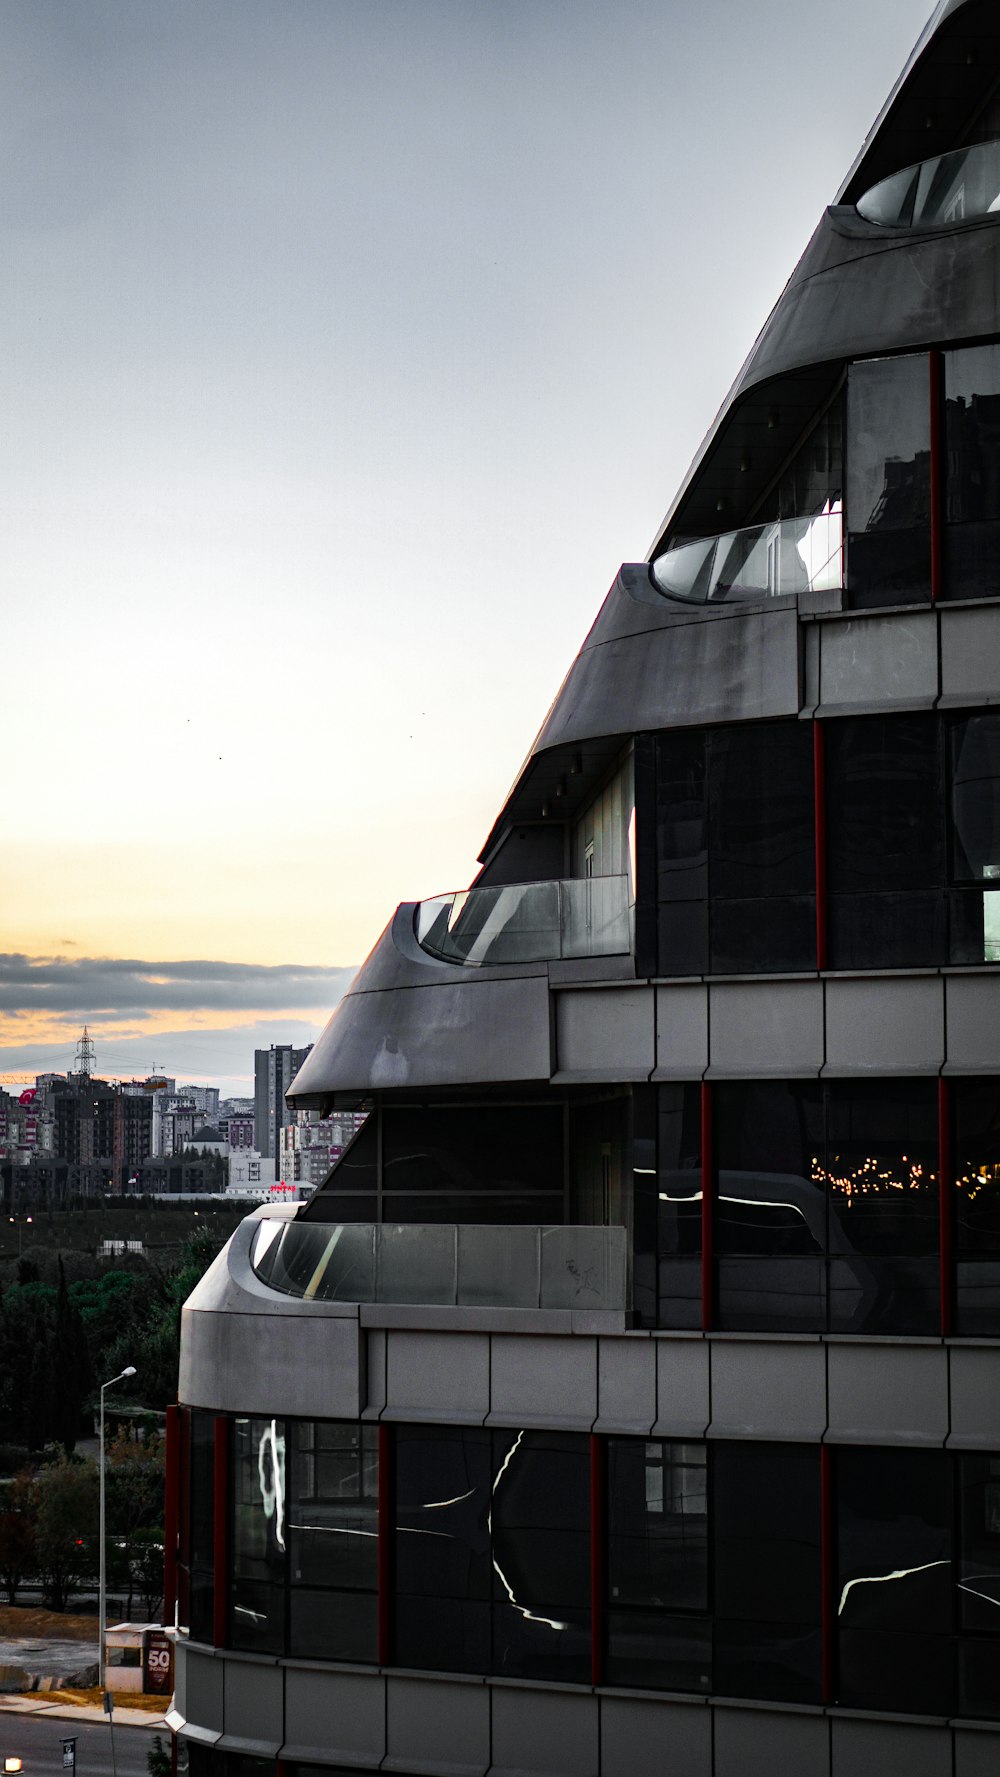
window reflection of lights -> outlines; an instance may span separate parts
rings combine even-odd
[[[425,1510],[440,1509],[454,1505],[472,1497],[475,1491],[474,1487],[463,1494],[450,1499],[436,1502],[425,1502],[421,1509]]]
[[[275,1539],[279,1548],[284,1549],[284,1514],[285,1510],[284,1479],[285,1439],[277,1433],[276,1420],[272,1420],[260,1437],[258,1449],[258,1474],[259,1486],[265,1519],[270,1520],[273,1516]]]
[[[534,1613],[518,1602],[514,1592],[501,1568],[494,1552],[491,1553],[492,1565],[504,1588],[511,1604],[524,1620],[540,1623],[557,1631],[565,1631],[570,1625]],[[520,1431],[502,1464],[495,1478],[492,1489],[494,1495],[524,1437],[524,1432]],[[487,1524],[493,1552],[492,1518],[492,1503],[487,1518]]]
[[[896,1570],[880,1575],[858,1577],[847,1582],[843,1589],[837,1615],[843,1614],[851,1590],[856,1586],[897,1581],[938,1567],[951,1565],[950,1559],[940,1559],[910,1569]]]
[[[958,1581],[958,1589],[969,1593],[991,1604],[1000,1609],[1000,1599],[989,1592],[985,1592],[966,1582]],[[990,1573],[986,1574],[973,1576],[979,1579],[995,1581],[1000,1580],[1000,1575]]]
[[[858,1197],[879,1195],[887,1191],[928,1193],[937,1183],[937,1173],[903,1154],[899,1164],[908,1168],[906,1177],[899,1176],[899,1169],[891,1163],[869,1156],[852,1169],[844,1168],[840,1155],[834,1157],[834,1170],[828,1170],[820,1165],[816,1157],[812,1158],[812,1182],[828,1186],[832,1191],[847,1198],[849,1208]]]

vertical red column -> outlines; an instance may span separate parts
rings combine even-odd
[[[822,1701],[826,1706],[834,1702],[835,1674],[835,1643],[837,1618],[835,1586],[834,1509],[832,1449],[825,1444],[820,1446],[821,1564],[822,1658]]]
[[[825,753],[825,733],[821,721],[813,719],[814,826],[815,842],[816,957],[817,971],[825,970],[827,966],[827,831]]]
[[[165,1627],[174,1627],[176,1616],[177,1592],[177,1567],[179,1524],[179,1497],[181,1489],[180,1464],[180,1409],[176,1404],[166,1409],[166,1428],[164,1508],[163,1613],[162,1621]]]
[[[228,1546],[229,1536],[229,1422],[225,1416],[216,1416],[214,1424],[214,1488],[213,1511],[214,1526],[213,1599],[213,1644],[221,1648],[226,1644],[229,1554]]]
[[[390,1617],[392,1576],[391,1439],[389,1426],[380,1423],[378,1427],[377,1604],[377,1659],[380,1666],[388,1666],[391,1656]]]
[[[939,1207],[940,1327],[942,1337],[948,1337],[953,1330],[954,1310],[954,1258],[953,1251],[954,1201],[952,1167],[951,1116],[951,1096],[949,1082],[944,1076],[939,1076],[938,1083]]]
[[[603,1683],[605,1658],[605,1457],[604,1439],[593,1433],[590,1439],[590,1544],[591,1566],[591,1682],[595,1687]]]
[[[702,1200],[702,1329],[707,1332],[713,1328],[715,1305],[714,1274],[714,1168],[711,1085],[703,1080],[701,1087]]]
[[[941,351],[933,350],[929,354],[930,380],[930,504],[931,599],[934,603],[940,598],[943,586],[944,545],[944,440],[943,436],[944,400],[944,360]]]

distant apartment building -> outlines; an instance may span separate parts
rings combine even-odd
[[[230,1149],[242,1149],[254,1147],[254,1119],[252,1111],[248,1113],[234,1113],[228,1116],[221,1116],[219,1124],[220,1132]]]
[[[285,1105],[285,1095],[295,1076],[311,1051],[312,1044],[302,1049],[284,1044],[255,1050],[254,1145],[262,1156],[276,1160],[280,1153],[282,1128],[294,1120],[294,1115]]]
[[[269,1195],[275,1180],[275,1163],[273,1159],[263,1157],[253,1148],[236,1150],[230,1154],[227,1195],[265,1200]]]
[[[287,1182],[300,1183],[305,1190],[315,1189],[324,1182],[328,1174],[366,1119],[365,1112],[340,1112],[327,1117],[317,1117],[309,1112],[299,1111],[293,1121],[281,1130],[279,1177]]]
[[[203,1124],[218,1127],[220,1112],[220,1090],[214,1087],[185,1084],[183,1088],[184,1096],[192,1102]]]

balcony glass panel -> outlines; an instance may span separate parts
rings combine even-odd
[[[857,202],[857,211],[866,220],[883,226],[922,228],[944,227],[1000,211],[1000,140],[993,140],[939,156],[905,169],[876,184]]]
[[[580,1308],[621,1311],[628,1306],[627,1237],[624,1226],[467,1226],[456,1224],[316,1224],[262,1221],[251,1245],[251,1265],[262,1282],[283,1294],[320,1301],[371,1301],[431,1305],[469,1304],[517,1308]]]
[[[666,596],[700,604],[728,600],[751,599],[841,588],[843,581],[842,540],[842,501],[827,501],[822,513],[771,522],[710,538],[674,545],[650,565],[653,582]]]
[[[421,948],[440,961],[468,966],[485,966],[626,953],[630,950],[629,879],[623,875],[476,888],[433,898],[417,905],[414,917],[414,931]]]

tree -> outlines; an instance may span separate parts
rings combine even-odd
[[[106,1489],[108,1530],[121,1557],[121,1573],[128,1590],[127,1615],[131,1618],[135,1585],[141,1578],[141,1537],[144,1532],[155,1532],[161,1549],[163,1540],[162,1521],[165,1457],[164,1441],[155,1435],[139,1441],[120,1428],[114,1439],[108,1442],[106,1454]]]
[[[147,1758],[149,1777],[170,1777],[171,1771],[171,1757],[169,1749],[164,1746],[161,1736],[157,1734],[154,1738],[148,1753]]]
[[[36,1564],[35,1529],[36,1507],[36,1491],[30,1471],[21,1471],[3,1492],[3,1506],[0,1512],[0,1580],[10,1606],[15,1606],[18,1589],[25,1576],[33,1572]]]
[[[98,1478],[95,1462],[68,1457],[63,1449],[40,1469],[37,1478],[36,1542],[38,1565],[47,1607],[60,1611],[65,1610],[70,1596],[79,1588],[84,1578],[92,1578],[97,1561]]]

